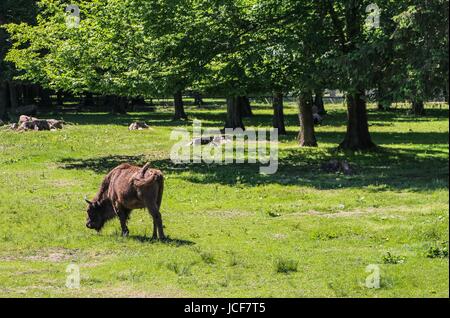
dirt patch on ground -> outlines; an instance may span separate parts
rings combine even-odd
[[[368,211],[344,211],[331,213],[327,213],[315,211],[309,211],[305,213],[296,213],[295,216],[314,216],[330,218],[352,217],[358,217],[356,216],[366,215],[370,213],[375,213],[375,211],[370,212]]]
[[[273,234],[273,238],[277,240],[282,240],[287,239],[288,236],[286,234],[276,233],[277,234]]]
[[[330,218],[340,218],[351,217],[355,217],[363,215],[367,215],[371,213],[375,213],[376,212],[360,211],[342,211],[344,212],[329,213],[320,215],[320,216]]]
[[[229,218],[247,217],[255,215],[253,214],[255,213],[244,211],[240,211],[233,210],[229,211],[215,211],[207,212],[207,215],[210,216],[215,217],[228,219]]]
[[[47,182],[50,186],[59,187],[70,187],[74,186],[79,185],[79,182],[73,180],[63,179],[58,179],[54,180],[48,180],[48,182]]]
[[[34,261],[58,262],[68,261],[71,260],[75,260],[79,258],[79,254],[78,250],[74,250],[64,249],[60,248],[62,249],[56,249],[42,250],[40,251],[34,255],[29,256],[25,256],[24,259]]]
[[[114,254],[108,252],[86,251],[82,251],[77,249],[55,248],[47,248],[30,252],[26,254],[22,254],[18,251],[17,255],[14,251],[8,253],[16,255],[11,255],[6,254],[0,255],[0,261],[37,261],[57,263],[66,262],[73,262],[78,264],[82,267],[94,267],[100,265],[106,259],[114,255]]]
[[[357,217],[365,215],[372,215],[376,214],[385,215],[389,215],[389,217],[400,217],[395,213],[402,212],[406,212],[411,210],[407,207],[398,206],[400,207],[373,208],[369,208],[361,210],[343,211],[339,211],[331,213],[315,211],[313,210],[305,212],[294,213],[285,215],[287,217],[310,216],[314,216],[330,218],[340,218]]]
[[[86,297],[93,297],[124,298],[179,298],[188,297],[188,295],[185,295],[183,291],[175,289],[166,289],[158,291],[145,291],[133,288],[129,286],[120,286],[116,287],[101,289],[97,289],[89,291],[87,293],[89,296],[86,295],[86,291],[84,293],[80,292],[79,296]]]
[[[79,289],[69,289],[54,284],[47,286],[39,286],[31,285],[26,287],[10,288],[0,288],[0,293],[6,297],[22,297],[25,295],[32,297],[41,297],[43,296],[48,297],[49,294],[57,295],[59,297],[108,298],[182,298],[189,297],[179,290],[172,290],[168,289],[163,291],[153,292],[138,290],[134,290],[129,287],[117,287],[101,289],[87,289],[83,287]]]

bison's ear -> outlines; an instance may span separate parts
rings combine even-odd
[[[87,199],[87,196],[85,196],[84,199],[86,202],[87,203],[90,205],[92,205],[92,202]]]

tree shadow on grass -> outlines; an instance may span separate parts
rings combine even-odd
[[[138,165],[143,165],[147,162],[143,156],[112,155],[112,156],[99,157],[93,158],[81,159],[69,158],[65,158],[59,161],[60,166],[65,169],[72,170],[88,170],[93,171],[99,174],[105,174],[114,168],[123,163],[130,163]]]
[[[448,145],[448,140],[449,136],[448,132],[415,132],[412,131],[408,132],[371,132],[372,141],[379,145],[405,145],[409,144],[418,145]],[[318,142],[327,143],[338,144],[345,138],[345,132],[340,133],[319,131],[316,135]]]
[[[135,240],[139,242],[144,243],[154,244],[159,243],[173,246],[177,247],[184,246],[189,246],[194,245],[197,243],[188,240],[178,239],[176,239],[168,237],[164,240],[158,240],[151,238],[153,237],[148,237],[144,235],[131,235],[127,238]]]
[[[223,128],[226,117],[226,110],[221,108],[216,110],[192,108],[188,107],[186,110],[190,120],[185,120],[172,121],[173,115],[170,109],[164,108],[160,108],[155,112],[133,112],[123,115],[114,115],[106,113],[92,113],[64,114],[63,118],[66,122],[78,125],[118,125],[126,128],[133,122],[140,121],[144,121],[153,127],[192,127],[192,120],[195,119],[202,121],[202,126],[206,127]],[[369,123],[370,127],[391,126],[397,122],[410,123],[436,121],[448,118],[448,111],[444,109],[428,109],[425,116],[414,116],[410,115],[404,110],[394,110],[387,112],[368,109]],[[336,109],[329,107],[329,111],[323,122],[322,127],[345,127],[347,121],[347,117],[345,109]],[[244,123],[247,128],[254,127],[258,127],[262,124],[269,126],[272,121],[272,114],[269,112],[265,113],[256,113],[253,117],[244,119]],[[285,116],[285,123],[287,127],[297,127],[299,122],[297,114],[287,113]],[[271,107],[255,107],[255,110],[267,110]],[[320,138],[320,126],[317,133]]]
[[[83,159],[67,158],[60,161],[61,167],[65,169],[71,169],[90,170],[100,174],[105,174],[118,165],[126,162],[142,166],[147,162],[151,163],[152,167],[162,170],[166,175],[173,175],[188,182],[199,184],[219,184],[231,186],[254,186],[271,184],[308,186],[323,190],[332,189],[369,187],[375,191],[383,191],[387,189],[408,189],[412,191],[426,191],[438,189],[448,189],[448,181],[449,171],[448,154],[443,152],[429,149],[422,151],[407,149],[394,149],[378,147],[375,151],[360,153],[347,153],[324,149],[300,149],[284,150],[280,155],[277,174],[269,175],[263,175],[259,173],[260,164],[231,164],[227,165],[215,164],[175,164],[170,159],[154,160],[147,160],[142,156],[111,156]],[[347,175],[327,172],[322,168],[323,164],[333,159],[347,160],[353,168],[353,174]]]
[[[143,114],[121,115],[116,116],[107,114],[93,113],[94,114],[72,115],[66,121],[84,125],[121,125],[125,131],[130,123],[138,121],[147,121],[151,127],[179,127],[192,128],[193,123],[192,120],[183,120],[173,121],[171,115],[166,113],[155,113]],[[415,144],[448,144],[449,132],[415,132],[411,130],[403,132],[384,132],[372,131],[371,135],[375,143],[382,145],[404,144],[408,143]],[[345,112],[339,111],[327,116],[323,125],[317,127],[316,136],[319,143],[327,143],[338,144],[344,139],[345,131],[334,132],[321,130],[321,128],[332,127],[344,127],[346,121],[345,116]],[[443,111],[437,110],[433,110],[433,116],[430,116],[426,119],[407,116],[401,113],[396,114],[378,112],[372,116],[372,126],[393,126],[395,120],[410,121],[440,119],[444,117]],[[194,112],[195,118],[202,121],[202,128],[223,128],[225,115],[221,113],[201,112]],[[297,138],[298,130],[293,131],[291,127],[298,125],[298,117],[295,115],[286,115],[285,119],[288,130],[287,135],[280,135],[278,139],[282,142],[290,142]],[[259,114],[251,118],[245,119],[245,124],[248,129],[253,129],[257,127],[262,123],[270,123],[272,119],[270,114]]]

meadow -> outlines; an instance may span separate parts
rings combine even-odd
[[[70,124],[60,131],[19,133],[0,128],[0,297],[449,297],[448,237],[449,233],[448,147],[449,127],[448,110],[427,104],[427,115],[422,117],[409,116],[405,108],[380,113],[372,104],[369,110],[370,129],[374,142],[379,146],[375,151],[358,153],[337,152],[336,147],[343,138],[346,127],[346,109],[340,104],[326,104],[329,113],[322,125],[316,127],[319,148],[300,148],[297,144],[298,122],[296,105],[288,103],[286,108],[288,135],[280,138],[279,171],[273,175],[259,175],[259,165],[242,164],[226,165],[197,164],[177,166],[168,159],[173,142],[169,137],[175,127],[192,128],[192,122],[172,121],[172,108],[158,107],[156,112],[137,112],[116,116],[103,113],[68,113],[60,116]],[[166,174],[165,191],[161,210],[168,240],[163,242],[151,240],[152,222],[146,210],[134,210],[129,223],[130,237],[121,237],[119,220],[112,220],[99,235],[85,227],[86,207],[83,196],[94,197],[103,177],[110,169],[123,162],[142,164],[150,162]],[[204,126],[223,128],[225,109],[186,107],[191,119],[200,119]],[[245,120],[246,128],[270,126],[272,108],[261,103],[254,106],[255,117]],[[323,171],[321,165],[333,158],[346,159],[352,166],[355,173],[348,175]],[[65,287],[68,264],[78,264],[81,276],[80,289],[72,289]],[[366,287],[367,267],[373,263],[380,267],[381,287],[372,289]],[[146,121],[153,129],[129,132],[126,126],[136,120]],[[43,118],[56,116],[42,113]]]

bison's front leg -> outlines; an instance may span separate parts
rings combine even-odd
[[[127,223],[131,210],[129,210],[121,208],[120,210],[119,208],[118,214],[117,212],[120,221],[122,232],[122,236],[126,237],[129,233],[129,230],[127,226]]]

